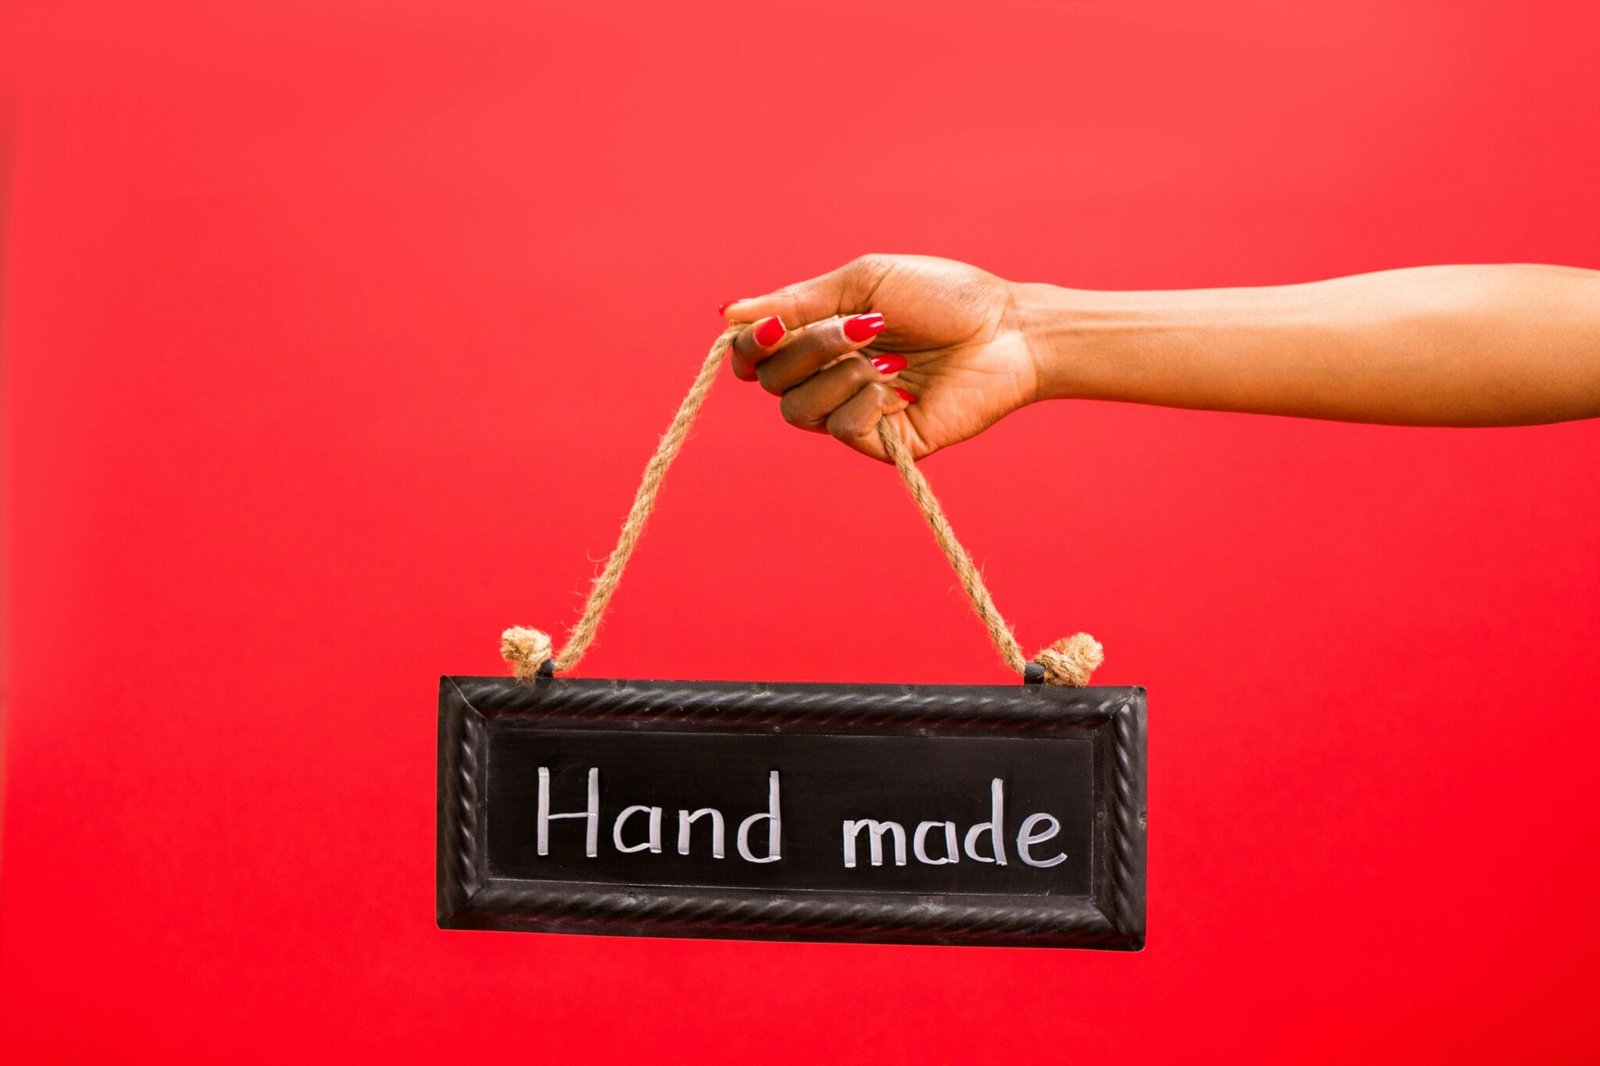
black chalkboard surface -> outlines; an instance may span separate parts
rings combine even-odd
[[[607,934],[1137,949],[1144,943],[1146,700],[1142,688],[781,684],[443,677],[440,696],[437,879],[440,927]]]

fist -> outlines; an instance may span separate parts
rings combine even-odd
[[[877,427],[886,418],[917,459],[972,436],[1037,397],[1039,375],[1017,311],[1012,283],[971,265],[940,258],[906,255],[866,255],[819,277],[789,285],[763,296],[732,301],[721,309],[731,325],[744,325],[729,348],[732,373],[778,396],[781,417],[800,429],[829,434],[861,453],[887,462]]]

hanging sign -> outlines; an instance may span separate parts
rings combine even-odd
[[[1085,687],[1104,652],[1091,635],[1077,632],[1027,659],[915,463],[901,430],[884,418],[877,433],[1001,657],[1025,684],[1005,687],[571,680],[567,677],[593,640],[659,489],[740,327],[718,336],[646,469],[617,543],[561,650],[544,631],[519,625],[503,631],[501,651],[516,679],[441,678],[438,795],[437,911],[440,927],[637,935],[1140,949],[1145,925],[1145,696],[1143,688]]]
[[[439,726],[437,887],[438,921],[443,928],[698,937],[1139,949],[1145,926],[1145,690],[1112,687],[859,685],[579,680],[541,676],[531,680],[443,677]]]

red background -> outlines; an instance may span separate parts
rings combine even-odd
[[[1150,705],[1149,947],[1140,954],[639,940],[438,932],[433,923],[434,714],[439,673],[499,673],[498,631],[513,622],[564,630],[613,538],[642,466],[719,324],[712,308],[876,250],[950,255],[1014,278],[1104,288],[1269,284],[1434,261],[1540,261],[1600,267],[1600,94],[1592,3],[916,3],[780,6],[214,1],[139,5],[23,4],[5,33],[11,125],[5,272],[6,764],[0,940],[0,1056],[12,1061],[299,1057],[789,1059],[1574,1059],[1593,1054],[1600,597],[1600,424],[1435,432],[1068,402],[1030,409],[925,467],[1028,649],[1084,627],[1107,643],[1103,683],[1148,685]],[[1007,680],[892,471],[781,423],[771,396],[724,376],[672,476],[583,676],[995,683]]]

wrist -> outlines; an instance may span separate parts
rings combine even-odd
[[[1095,346],[1095,318],[1091,307],[1093,294],[1042,283],[1012,283],[1011,299],[1016,330],[1020,334],[1033,367],[1036,385],[1034,401],[1083,397],[1088,387],[1087,363]]]

